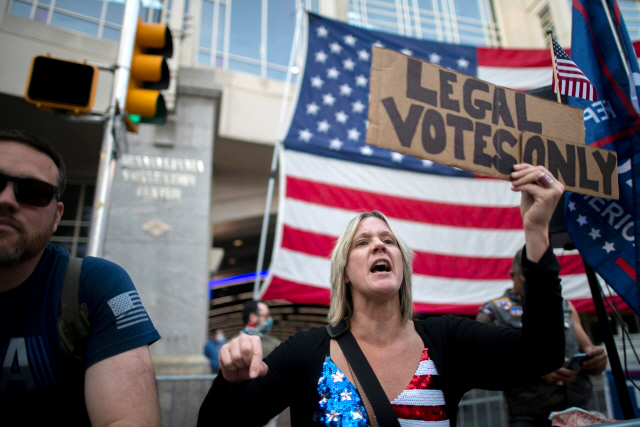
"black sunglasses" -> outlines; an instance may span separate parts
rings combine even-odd
[[[18,202],[37,207],[43,207],[48,206],[54,196],[59,197],[59,190],[57,186],[43,181],[31,178],[22,178],[11,176],[0,172],[0,193],[4,190],[9,180],[15,183],[13,187],[15,197]]]

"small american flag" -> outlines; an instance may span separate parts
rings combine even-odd
[[[117,329],[120,329],[142,322],[150,320],[141,302],[140,297],[136,291],[130,291],[119,295],[109,300],[108,304],[116,318],[116,323]]]
[[[552,36],[553,48],[558,79],[558,83],[560,94],[572,96],[592,101],[597,101],[597,92],[595,87],[556,41]],[[554,93],[557,93],[555,78],[555,73],[552,82]]]

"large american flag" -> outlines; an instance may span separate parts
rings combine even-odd
[[[386,214],[416,254],[413,285],[415,309],[424,312],[475,315],[480,304],[500,296],[511,284],[508,273],[513,255],[524,243],[519,207],[520,194],[511,192],[509,182],[476,177],[472,174],[365,144],[371,52],[372,45],[379,45],[514,89],[526,89],[547,86],[551,76],[551,58],[548,50],[519,50],[480,48],[416,40],[368,30],[309,14],[306,63],[299,87],[298,101],[280,159],[280,201],[277,233],[270,273],[261,292],[263,300],[285,299],[296,304],[329,304],[329,254],[343,227],[359,212],[376,209]],[[590,295],[581,259],[576,251],[559,251],[563,280],[563,292],[581,311],[590,307]]]
[[[552,36],[553,49],[557,74],[558,86],[556,86],[556,77],[554,73],[552,83],[554,93],[557,93],[559,88],[560,94],[577,97],[592,101],[597,101],[597,90],[587,77],[571,59]]]

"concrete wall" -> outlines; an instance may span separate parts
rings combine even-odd
[[[538,14],[543,7],[548,4],[551,10],[555,27],[554,37],[563,46],[570,47],[571,31],[571,12],[569,3],[565,0],[493,0],[494,10],[497,20],[498,26],[501,30],[503,47],[508,48],[546,48],[545,35],[541,26]]]
[[[117,161],[113,182],[112,199],[105,245],[104,256],[123,266],[132,277],[138,288],[144,303],[163,339],[151,347],[158,373],[207,373],[206,360],[201,355],[207,332],[208,304],[208,262],[211,234],[209,217],[216,104],[217,100],[210,96],[178,95],[176,112],[164,127],[143,127],[138,135],[129,137],[129,151]]]

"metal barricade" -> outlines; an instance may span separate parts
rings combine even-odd
[[[199,409],[216,375],[210,374],[208,375],[164,375],[156,376],[157,381],[160,405],[162,423],[162,427],[187,427],[196,426]]]
[[[475,389],[467,393],[460,402],[458,412],[458,427],[508,427],[508,415],[503,401],[502,392],[498,391],[494,391]],[[598,412],[607,415],[607,410],[605,392],[604,386],[601,381],[594,381],[593,393],[590,401],[585,410]]]

